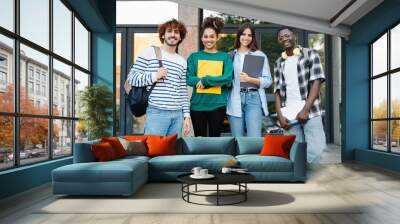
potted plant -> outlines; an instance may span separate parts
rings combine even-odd
[[[83,122],[87,127],[89,140],[97,139],[106,136],[110,136],[110,133],[108,131],[112,126],[112,118],[113,110],[112,112],[113,102],[113,95],[109,88],[104,85],[100,84],[96,84],[86,87],[80,94],[80,103],[79,105],[82,109],[82,115],[81,117],[84,122]]]

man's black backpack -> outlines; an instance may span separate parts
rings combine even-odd
[[[125,97],[130,109],[132,113],[135,117],[139,117],[145,115],[148,104],[148,100],[150,95],[156,84],[156,82],[152,84],[150,88],[147,88],[150,86],[138,87],[132,86],[126,81],[124,85],[125,91]],[[153,46],[159,65],[159,67],[162,67],[161,54],[161,52],[159,47]]]

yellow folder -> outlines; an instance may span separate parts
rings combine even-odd
[[[222,76],[223,68],[223,61],[202,60],[199,60],[198,63],[197,75],[200,79],[201,78],[208,75],[209,76]],[[221,94],[221,88],[220,86],[217,86],[213,87],[202,89],[197,88],[196,91],[198,93],[219,94]]]

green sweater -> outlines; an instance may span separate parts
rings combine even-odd
[[[227,104],[228,85],[232,82],[232,78],[233,68],[232,61],[230,57],[227,53],[223,52],[209,53],[203,51],[199,51],[191,54],[188,59],[187,64],[187,74],[186,79],[188,85],[194,87],[193,92],[191,99],[191,110],[198,111],[212,111],[220,107],[226,106]],[[216,86],[221,86],[221,94],[217,94],[197,93],[196,89],[196,85],[200,80],[197,75],[198,61],[202,60],[223,61],[223,72],[222,76],[205,76],[201,78],[201,81],[205,88]]]

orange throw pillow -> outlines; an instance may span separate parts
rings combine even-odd
[[[176,153],[176,143],[177,135],[172,135],[174,136],[148,136],[147,140],[148,152],[148,156],[152,157],[164,155],[175,155]]]
[[[131,141],[135,141],[139,140],[145,142],[148,136],[146,135],[127,135],[122,137],[125,139]]]
[[[113,148],[111,144],[107,142],[103,142],[98,144],[93,144],[91,145],[91,149],[97,161],[103,162],[104,161],[109,161],[117,158],[117,157]]]
[[[264,140],[264,144],[262,149],[260,153],[260,155],[265,156],[278,156],[283,157],[287,159],[290,159],[290,151],[291,147],[295,140],[296,136],[294,135],[279,136],[275,135],[265,135]]]
[[[110,144],[114,150],[115,154],[116,154],[117,158],[125,157],[126,155],[126,151],[123,147],[121,143],[119,141],[117,137],[103,137],[101,140],[101,142],[106,142],[110,143]]]

